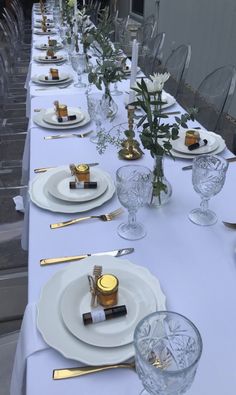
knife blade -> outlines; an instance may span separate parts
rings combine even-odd
[[[48,136],[45,136],[44,139],[45,140],[59,139],[66,138],[76,137],[79,138],[84,138],[93,132],[92,130],[88,132],[87,132],[83,134],[84,133],[78,134],[74,133],[70,134],[64,134]]]
[[[235,162],[236,161],[236,157],[231,157],[233,158],[227,158],[226,161],[230,163],[233,162]],[[182,170],[191,170],[192,169],[192,165],[190,165],[182,167]]]
[[[73,256],[69,256],[54,258],[49,258],[41,259],[40,261],[40,265],[43,266],[60,263],[69,262],[80,260],[90,256],[99,256],[106,255],[116,257],[118,257],[129,254],[133,252],[134,252],[134,248],[122,248],[124,249],[112,250],[114,251],[101,252],[89,254],[77,255]]]
[[[55,168],[56,167],[45,167],[43,168],[38,168],[34,169],[34,173],[43,173],[47,171],[48,170]],[[99,165],[99,163],[95,162],[97,163],[85,163],[90,167],[91,167]]]

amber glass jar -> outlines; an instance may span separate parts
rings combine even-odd
[[[68,116],[68,111],[67,106],[62,104],[61,106],[59,103],[58,110],[58,116],[60,117],[64,117]]]
[[[118,291],[119,281],[117,277],[111,274],[105,274],[98,278],[96,285],[97,296],[99,304],[107,307],[116,305],[118,302]]]
[[[81,165],[75,166],[75,175],[78,181],[90,182],[90,170],[88,165],[84,164],[79,164]]]

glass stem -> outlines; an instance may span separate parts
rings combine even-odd
[[[203,198],[202,199],[200,205],[202,211],[205,212],[208,210],[208,203],[209,199]]]
[[[133,211],[129,211],[128,214],[128,225],[131,227],[135,227],[136,223],[136,211],[132,210]]]
[[[79,75],[78,73],[78,81],[79,85],[81,82],[81,78],[82,78],[80,73]]]

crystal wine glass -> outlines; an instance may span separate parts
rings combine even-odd
[[[82,82],[82,77],[81,77],[85,70],[86,65],[86,61],[85,54],[76,53],[72,53],[71,58],[71,63],[74,70],[75,71],[77,72],[78,78],[78,82],[73,85],[76,87],[81,88],[86,87],[86,84]]]
[[[87,99],[88,111],[91,118],[91,119],[95,121],[96,127],[96,134],[90,138],[90,142],[97,143],[98,141],[98,133],[101,129],[102,122],[105,122],[106,119],[107,109],[108,111],[106,101],[103,100],[103,93],[101,92],[95,92],[91,93],[87,92]]]
[[[204,226],[208,225],[212,225],[217,222],[217,217],[215,213],[208,209],[208,202],[210,198],[220,192],[223,186],[225,181],[226,173],[228,166],[228,162],[224,158],[213,155],[202,155],[195,158],[193,162],[192,176],[192,180],[193,186],[196,192],[200,194],[201,200],[200,208],[192,210],[189,214],[189,218],[193,223]]]
[[[134,333],[135,360],[136,370],[138,375],[142,382],[144,389],[140,394],[163,395],[179,395],[185,393],[190,387],[194,379],[202,351],[202,341],[200,333],[194,324],[187,318],[177,313],[168,311],[158,311],[143,318],[138,324]]]
[[[121,204],[128,209],[128,223],[123,223],[119,225],[118,230],[118,234],[122,237],[129,240],[135,240],[143,238],[146,234],[144,226],[140,223],[136,222],[136,213],[139,207],[144,206],[150,199],[152,188],[152,174],[151,170],[146,167],[137,165],[127,165],[118,169],[116,173],[116,180],[117,192],[118,198]]]

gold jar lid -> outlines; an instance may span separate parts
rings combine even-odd
[[[189,136],[194,137],[192,136],[196,137],[200,136],[199,132],[195,130],[189,130],[187,131],[186,132],[186,136],[191,137]]]
[[[119,283],[118,278],[115,276],[111,274],[105,274],[98,278],[97,283],[97,290],[102,293],[104,293],[102,294],[114,292],[117,290]]]
[[[80,173],[85,173],[89,171],[89,166],[86,164],[81,164],[77,166],[75,166],[75,170]]]

